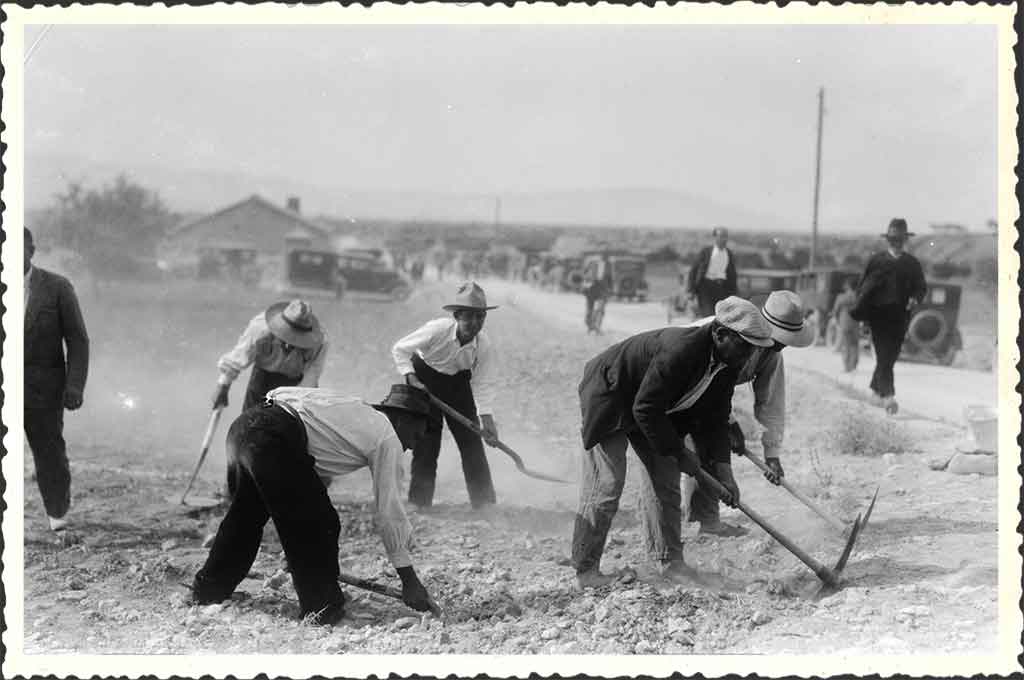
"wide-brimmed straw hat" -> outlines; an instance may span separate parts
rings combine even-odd
[[[901,238],[905,239],[909,237],[915,236],[916,233],[908,231],[908,226],[906,220],[902,218],[893,218],[889,224],[886,233],[881,234],[881,236],[887,239],[894,238]]]
[[[389,393],[382,402],[372,406],[379,410],[393,409],[406,411],[429,418],[439,418],[439,411],[431,405],[428,393],[418,388],[405,384],[393,384]]]
[[[761,347],[771,347],[773,343],[770,326],[754,304],[742,298],[735,296],[730,296],[716,303],[715,310],[715,319],[724,326],[739,334],[744,340],[753,345]]]
[[[486,296],[482,288],[474,281],[468,281],[460,285],[456,291],[453,301],[447,304],[443,305],[442,309],[449,311],[453,311],[461,309],[482,310],[487,310],[496,309],[497,306],[487,306]]]
[[[321,345],[323,340],[323,334],[318,320],[313,313],[310,304],[300,298],[286,302],[279,302],[272,305],[265,311],[265,318],[269,329],[274,336],[287,343],[303,349],[312,349]]]
[[[772,338],[785,345],[795,347],[805,347],[811,345],[814,339],[814,330],[804,322],[804,310],[801,298],[796,293],[786,290],[781,290],[770,293],[761,311],[762,315],[769,324]]]

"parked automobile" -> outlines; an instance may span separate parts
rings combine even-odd
[[[605,259],[611,281],[610,297],[620,300],[642,302],[647,299],[649,287],[646,278],[646,260],[641,256],[622,251],[585,252],[580,271],[585,271],[589,263],[596,259]]]
[[[737,295],[742,297],[761,307],[771,292],[778,290],[795,290],[797,283],[797,279],[800,274],[798,271],[785,269],[737,269]]]
[[[921,304],[917,306],[910,321],[900,356],[903,360],[928,363],[935,363],[948,366],[952,364],[956,355],[964,346],[958,325],[961,296],[961,286],[942,282],[929,281],[927,294]]]
[[[341,298],[345,291],[345,281],[339,273],[339,259],[336,252],[305,249],[294,249],[287,252],[284,259],[285,263],[278,292],[306,296],[317,296],[328,295]]]
[[[374,293],[382,293],[397,301],[405,300],[410,295],[412,288],[407,278],[395,268],[387,264],[381,259],[367,252],[343,251],[337,255],[337,267],[344,286],[345,290]]]
[[[831,312],[836,298],[842,290],[844,282],[848,279],[858,279],[862,272],[849,268],[825,267],[798,272],[794,290],[799,294],[806,310],[812,315],[817,331],[816,343],[821,344],[827,342],[827,330],[831,321]]]

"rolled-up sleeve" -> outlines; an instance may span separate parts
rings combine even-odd
[[[752,384],[754,395],[754,416],[763,429],[762,442],[765,457],[778,457],[783,442],[785,431],[785,383],[783,358],[781,352],[769,352],[764,359],[762,366],[755,376]]]
[[[375,524],[389,558],[395,568],[410,566],[412,563],[409,552],[409,544],[412,528],[405,511],[400,491],[399,472],[403,450],[396,436],[392,435],[383,439],[377,448],[371,467],[375,499]]]
[[[411,357],[419,351],[427,350],[434,342],[436,335],[445,328],[444,319],[429,322],[400,339],[392,346],[392,354],[398,373],[403,376],[414,371]]]
[[[259,342],[267,332],[266,326],[261,317],[255,317],[247,326],[232,349],[221,357],[218,362],[219,377],[218,384],[231,385],[240,373],[253,363],[257,355]]]
[[[478,336],[480,338],[476,363],[472,371],[471,385],[478,414],[493,414],[493,406],[497,391],[498,356],[499,354],[490,336]]]

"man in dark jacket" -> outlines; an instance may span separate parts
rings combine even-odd
[[[890,414],[898,411],[898,405],[895,398],[893,367],[898,358],[914,307],[921,302],[928,290],[920,262],[904,250],[908,238],[913,235],[903,218],[894,218],[883,236],[889,244],[887,250],[874,254],[866,266],[857,294],[857,300],[849,315],[854,319],[868,322],[877,359],[870,386],[875,398]]]
[[[718,303],[714,322],[703,328],[672,327],[641,333],[611,347],[587,363],[579,388],[584,451],[579,510],[575,522],[572,551],[579,588],[606,585],[616,577],[600,573],[599,566],[609,528],[616,512],[626,477],[626,448],[629,443],[646,469],[643,493],[656,495],[657,501],[643,504],[661,511],[643,519],[653,559],[659,561],[667,578],[693,581],[693,573],[683,562],[681,532],[680,470],[693,475],[701,463],[682,447],[680,432],[691,434],[715,460],[714,473],[730,493],[726,503],[736,503],[740,493],[731,472],[728,422],[736,374],[756,346],[771,347],[771,331],[755,306],[748,301],[732,296]],[[670,474],[651,475],[657,466],[656,456],[670,456],[680,461]]]
[[[737,277],[733,253],[726,246],[729,232],[723,227],[716,227],[712,233],[715,240],[714,245],[705,247],[700,251],[688,277],[688,288],[691,298],[696,297],[699,310],[698,317],[712,316],[717,302],[737,293]]]
[[[24,229],[25,314],[24,323],[24,393],[25,405],[24,426],[26,437],[33,455],[37,481],[52,530],[60,531],[66,528],[66,516],[70,505],[70,472],[63,432],[63,409],[75,410],[81,407],[87,374],[89,342],[84,322],[74,290],[70,282],[60,275],[32,266],[34,243],[31,231]]]

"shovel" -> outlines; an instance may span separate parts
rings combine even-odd
[[[526,476],[550,482],[568,484],[568,480],[534,471],[526,467],[521,457],[512,449],[500,441],[495,440],[493,446],[508,455],[514,462],[518,470]],[[483,437],[483,433],[480,427],[474,422],[443,401],[428,392],[431,401],[455,421],[468,428],[479,436]]]
[[[209,498],[194,498],[191,503],[186,502],[187,497],[192,488],[203,463],[207,455],[223,409],[222,407],[217,407],[212,410],[204,437],[202,441],[199,458],[195,466],[188,484],[179,501],[181,505],[191,505],[195,507],[213,507],[220,504],[217,499]]]
[[[860,514],[856,519],[840,558],[834,568],[829,568],[816,560],[742,502],[737,500],[736,507],[799,559],[814,572],[827,588],[838,590],[840,583],[839,575],[845,566],[862,527],[862,520]],[[729,493],[721,483],[703,469],[698,468],[696,472],[699,483],[711,489],[721,497],[729,497]],[[873,500],[867,514],[869,516],[874,504]]]
[[[365,590],[386,596],[401,601],[403,600],[402,592],[397,588],[347,574],[340,573],[338,579],[343,583]],[[443,612],[434,599],[428,595],[429,610],[433,615],[439,619],[443,619]]]
[[[786,479],[782,477],[779,484],[798,500],[823,519],[837,531],[841,534],[845,534],[850,527],[828,514],[816,504],[797,489],[790,485]],[[771,472],[767,465],[744,448],[742,454],[763,472],[770,474]]]

